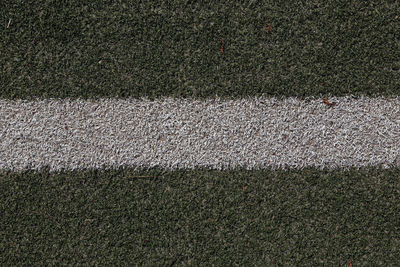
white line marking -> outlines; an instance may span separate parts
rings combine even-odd
[[[15,170],[34,169],[49,166],[51,170],[91,168],[127,166],[134,167],[194,168],[199,167],[210,167],[215,169],[241,167],[252,169],[269,167],[278,168],[339,168],[373,166],[391,167],[400,165],[400,98],[329,98],[336,106],[330,106],[317,99],[299,100],[295,98],[279,99],[258,98],[226,101],[218,100],[201,101],[166,99],[153,102],[148,100],[126,100],[104,99],[97,101],[50,100],[30,102],[0,100],[0,169]]]

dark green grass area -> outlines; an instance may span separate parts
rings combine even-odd
[[[0,178],[1,198],[0,241],[1,263],[6,266],[25,265],[29,266],[74,264],[91,265],[119,265],[168,266],[173,263],[177,266],[188,264],[192,265],[243,266],[347,266],[347,259],[351,260],[354,266],[398,266],[400,262],[400,209],[399,202],[400,188],[400,169],[383,170],[373,169],[330,171],[319,171],[311,169],[286,172],[281,170],[239,171],[191,170],[161,171],[156,169],[138,172],[126,169],[119,170],[75,171],[57,174],[47,172],[3,173]]]
[[[400,95],[400,34],[399,1],[224,1],[219,4],[212,0],[202,4],[191,1],[143,1],[95,1],[91,3],[84,1],[0,1],[0,26],[0,98],[15,99],[50,98],[147,97],[151,99],[163,96],[203,98],[219,96],[223,98],[233,98],[262,95],[275,96],[363,95]],[[224,51],[221,55],[221,38],[225,41]],[[270,23],[272,32],[267,32]]]

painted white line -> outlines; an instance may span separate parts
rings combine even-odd
[[[279,99],[254,98],[231,101],[214,100],[202,101],[166,99],[156,101],[103,99],[98,101],[49,100],[32,102],[0,100],[0,169],[18,171],[26,169],[37,169],[47,166],[53,171],[64,169],[98,168],[103,166],[110,168],[122,166],[137,167],[189,168],[208,167],[217,169],[241,167],[252,169],[268,167],[279,168],[299,168],[310,167],[323,168],[376,166],[387,167],[400,166],[400,98],[365,98],[355,99],[348,97],[329,99],[338,103],[331,107],[318,99],[299,100],[295,98]]]

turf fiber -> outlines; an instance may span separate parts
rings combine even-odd
[[[182,1],[97,1],[90,3],[75,0],[66,2],[46,1],[0,1],[0,17],[3,25],[0,29],[0,98],[7,99],[62,98],[145,97],[152,99],[165,96],[203,98],[215,97],[236,98],[261,95],[283,97],[291,96],[400,95],[400,49],[398,1],[228,1],[223,3]],[[200,265],[231,266],[343,266],[398,266],[400,262],[400,238],[399,169],[367,169],[357,170],[270,170],[254,171],[232,170],[223,171],[203,170],[167,172],[159,169],[136,171],[126,169],[71,171],[51,174],[47,171],[18,173],[4,172],[0,173],[0,261],[3,266],[36,265],[116,265],[161,266]]]

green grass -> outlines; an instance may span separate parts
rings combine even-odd
[[[222,4],[209,3],[200,5],[186,1],[170,1],[168,5],[161,1],[122,1],[116,2],[98,1],[88,4],[78,1],[59,2],[43,1],[26,2],[18,0],[0,2],[0,18],[5,27],[0,27],[0,99],[134,97],[157,97],[237,98],[261,95],[283,97],[289,96],[400,95],[399,1],[297,1],[290,3],[271,1],[228,1]],[[307,170],[287,171],[231,171],[191,170],[171,172],[157,170],[135,171],[115,170],[80,171],[51,174],[47,172],[0,173],[0,261],[2,265],[126,265],[130,264],[166,266],[170,265],[315,266],[346,266],[348,258],[357,266],[400,265],[400,208],[399,203],[400,181],[399,169],[372,169],[328,171]],[[221,39],[225,40],[224,54],[220,52]],[[135,176],[152,176],[156,178],[135,178]],[[269,23],[272,28],[271,32],[266,31]]]
[[[229,1],[219,4],[214,3],[196,4],[189,1],[151,2],[120,1],[110,4],[107,0],[89,4],[75,0],[64,4],[45,1],[35,1],[27,5],[25,1],[1,1],[0,15],[5,26],[0,30],[2,73],[0,80],[0,98],[14,99],[47,98],[149,97],[154,98],[165,96],[204,98],[219,96],[223,98],[233,98],[262,95],[277,96],[362,95],[400,95],[400,58],[399,19],[400,1],[297,1],[290,3],[271,1]],[[221,39],[225,39],[225,52],[220,54]],[[266,31],[269,23],[272,28],[271,32]],[[11,18],[10,26],[5,27]]]
[[[128,169],[66,172],[61,174],[51,174],[46,171],[2,174],[0,187],[2,195],[0,227],[1,231],[0,244],[3,265],[40,265],[59,264],[101,265],[136,264],[166,266],[176,260],[177,264],[205,265],[280,266],[345,266],[347,259],[352,259],[354,266],[398,265],[400,257],[399,223],[400,219],[399,195],[400,189],[400,169],[384,170],[373,169],[330,171],[318,171],[310,169],[299,171],[268,170],[248,171],[183,170],[174,172],[155,169],[137,172]]]

